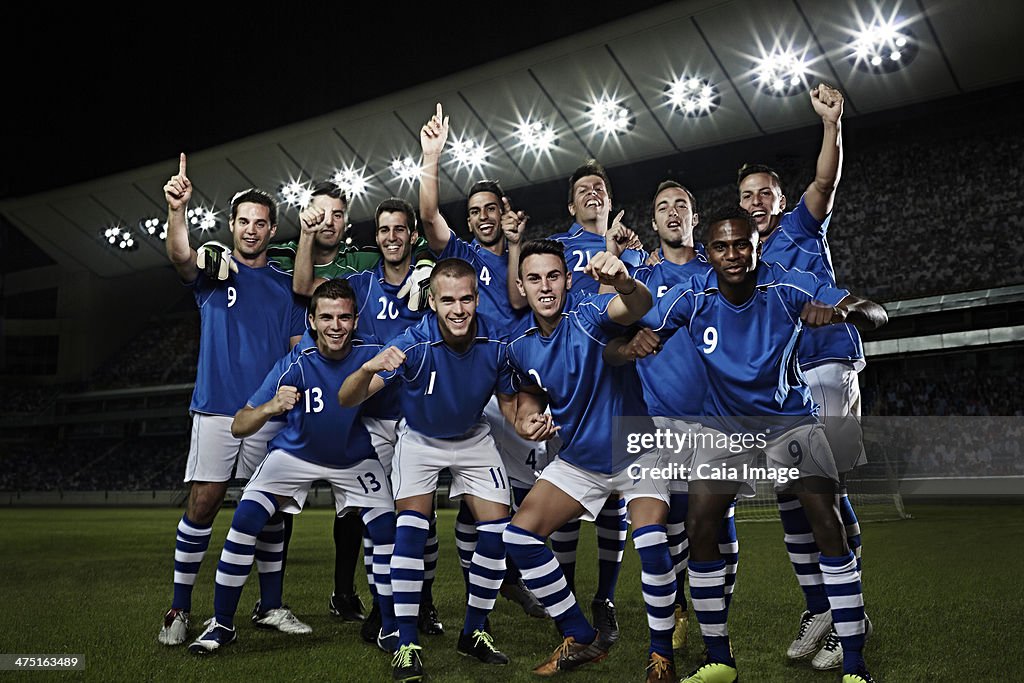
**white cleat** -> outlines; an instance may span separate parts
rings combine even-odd
[[[291,610],[286,605],[275,609],[271,609],[264,613],[258,612],[253,614],[252,621],[258,628],[275,629],[284,633],[293,634],[308,634],[312,632],[311,627],[297,619]]]
[[[812,667],[817,670],[829,670],[838,668],[842,665],[843,657],[843,648],[833,625],[826,638],[822,647],[814,657],[811,663]],[[865,614],[865,640],[871,635],[873,628],[870,620]]]
[[[832,626],[832,616],[830,610],[819,614],[813,614],[805,610],[802,615],[798,634],[796,638],[790,645],[787,651],[787,656],[791,659],[800,659],[818,651],[823,641],[827,636]]]
[[[158,635],[158,641],[162,644],[169,646],[173,646],[182,645],[187,639],[190,626],[190,612],[172,608],[167,613],[164,618],[164,623]]]

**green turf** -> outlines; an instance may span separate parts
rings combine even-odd
[[[180,509],[48,509],[10,508],[0,511],[0,653],[81,654],[87,659],[85,673],[0,673],[4,679],[121,681],[232,680],[389,681],[389,657],[360,641],[357,625],[337,623],[325,610],[334,571],[330,514],[322,509],[307,510],[296,521],[285,584],[285,597],[297,614],[315,629],[311,636],[292,636],[255,630],[246,618],[256,597],[255,575],[245,591],[240,609],[239,641],[220,654],[203,659],[157,644],[156,633],[170,599],[172,543]],[[1017,680],[1024,676],[1024,651],[1021,644],[1024,512],[1013,506],[915,506],[912,520],[864,525],[866,605],[876,627],[865,654],[873,671],[881,681],[961,680],[966,681]],[[839,681],[839,673],[814,673],[806,662],[790,664],[783,653],[796,628],[802,600],[784,552],[778,523],[740,524],[741,558],[739,581],[730,616],[731,634],[743,681]],[[431,681],[527,681],[533,678],[528,671],[560,642],[552,622],[528,618],[501,598],[491,620],[498,645],[513,659],[510,667],[490,668],[456,656],[455,635],[461,622],[463,589],[453,538],[453,511],[441,511],[441,556],[435,596],[448,634],[424,638],[424,660]],[[607,661],[569,677],[578,681],[641,681],[647,653],[647,630],[639,588],[637,556],[628,546],[617,594],[622,638]],[[222,511],[194,595],[194,625],[211,615],[214,567],[233,511]],[[593,526],[584,525],[578,571],[580,594],[589,597],[594,589],[596,559]],[[700,648],[692,647],[676,661],[683,675],[699,662]],[[691,618],[691,644],[700,642],[695,620]]]

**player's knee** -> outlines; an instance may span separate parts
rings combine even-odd
[[[188,502],[188,518],[197,524],[204,525],[212,523],[216,516],[223,501],[227,486],[217,483],[197,483],[192,485]]]

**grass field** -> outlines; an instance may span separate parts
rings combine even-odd
[[[333,575],[331,516],[325,509],[308,509],[296,521],[285,581],[285,597],[298,616],[315,629],[311,636],[292,636],[256,630],[244,617],[239,622],[239,640],[221,654],[207,658],[191,657],[184,648],[166,648],[155,641],[161,618],[169,603],[173,535],[180,509],[54,509],[8,508],[0,513],[0,654],[84,654],[85,672],[2,672],[3,679],[121,681],[228,680],[390,681],[389,657],[360,641],[357,625],[337,623],[325,610]],[[1024,678],[1021,618],[1024,613],[1024,513],[1019,506],[920,506],[911,506],[912,520],[865,524],[865,593],[875,632],[865,652],[872,670],[879,681],[1004,681]],[[730,630],[743,681],[839,681],[839,673],[811,671],[809,663],[789,663],[783,651],[795,632],[803,601],[784,552],[778,522],[739,524],[741,548],[739,581],[730,613]],[[455,644],[462,617],[463,588],[454,546],[452,510],[441,511],[441,552],[435,596],[448,633],[424,639],[424,661],[431,681],[536,681],[528,671],[560,642],[552,622],[530,618],[501,597],[491,620],[498,645],[513,659],[510,667],[489,668],[456,655]],[[617,593],[622,638],[607,661],[568,677],[578,681],[642,681],[648,643],[637,556],[629,543]],[[223,510],[194,594],[193,625],[212,615],[213,571],[233,511]],[[595,582],[596,552],[592,525],[583,525],[577,583],[588,604]],[[688,673],[701,659],[696,621],[691,617],[690,650],[676,659],[680,674]],[[254,575],[245,590],[239,616],[246,617],[258,593]]]

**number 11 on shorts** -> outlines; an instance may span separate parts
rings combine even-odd
[[[503,489],[507,488],[503,474],[500,467],[492,467],[488,468],[493,480],[496,488]]]

